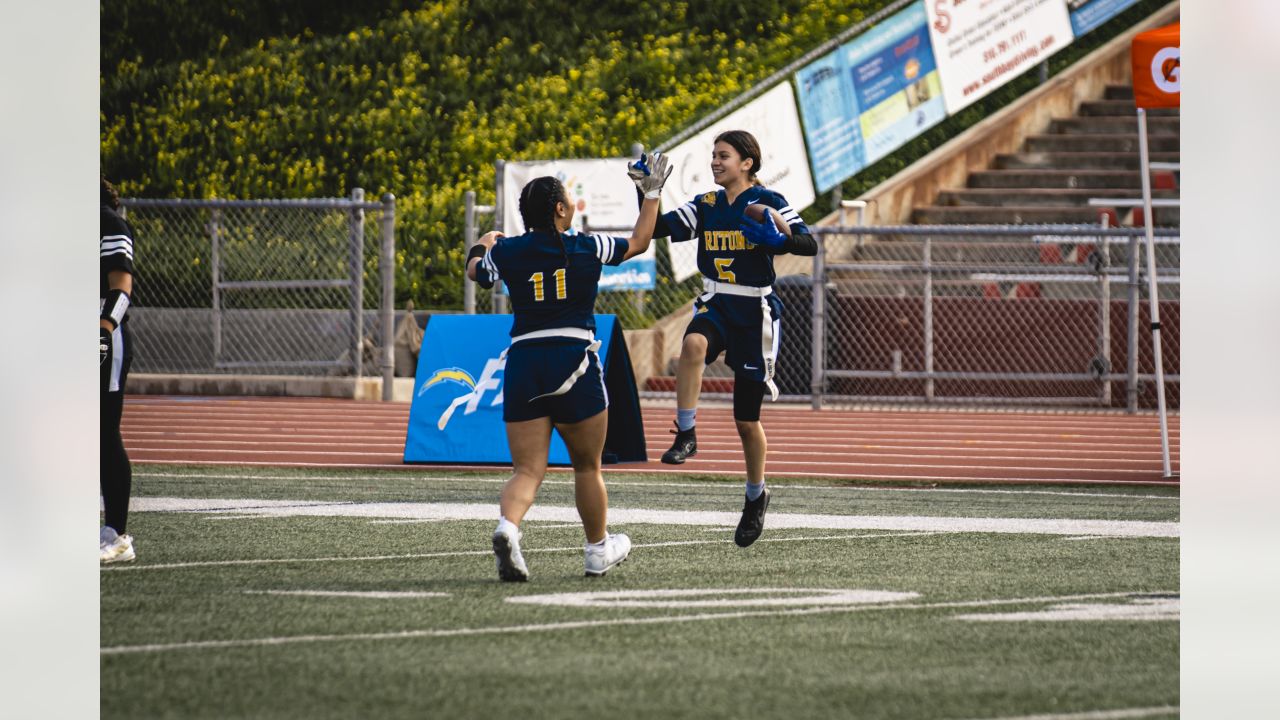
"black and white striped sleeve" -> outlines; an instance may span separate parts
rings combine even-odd
[[[792,208],[788,203],[779,196],[781,206],[777,208],[786,223],[791,226],[794,232],[800,232],[809,233],[808,229],[798,212]]]
[[[483,287],[487,289],[492,288],[497,281],[501,279],[500,271],[494,256],[498,246],[495,243],[481,258],[476,267],[476,282]]]
[[[590,235],[594,241],[597,256],[603,265],[617,266],[621,264],[629,248],[629,242],[626,238],[596,234]]]
[[[698,221],[695,201],[688,201],[672,211],[664,214],[660,218],[670,230],[670,241],[677,242],[690,240],[696,235]]]
[[[103,272],[122,271],[132,274],[134,270],[134,233],[128,224],[116,214],[108,211],[104,206],[100,227],[100,264]]]

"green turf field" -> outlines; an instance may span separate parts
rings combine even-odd
[[[1176,718],[1179,701],[1179,507],[1177,489],[1049,487],[912,489],[770,479],[773,496],[763,539],[744,551],[731,543],[743,493],[740,481],[678,475],[609,476],[612,530],[631,534],[632,558],[601,579],[582,578],[582,539],[568,475],[551,474],[523,528],[531,583],[500,584],[489,547],[501,477],[490,474],[136,466],[130,525],[140,559],[101,571],[102,717],[252,718],[913,718]]]

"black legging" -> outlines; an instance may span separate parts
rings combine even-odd
[[[123,536],[126,532],[129,501],[131,492],[131,465],[124,446],[120,429],[124,396],[124,387],[131,361],[128,351],[129,335],[126,329],[122,334],[125,346],[114,351],[125,353],[120,372],[119,392],[107,392],[111,361],[110,357],[103,365],[100,398],[100,483],[104,507],[104,523]]]

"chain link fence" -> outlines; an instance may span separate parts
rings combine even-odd
[[[820,393],[822,402],[1125,408],[1130,411],[1155,407],[1154,369],[1141,229],[1067,226],[907,226],[901,227],[819,228],[823,250],[817,273],[825,290],[813,311],[790,334],[793,364],[808,359],[810,391]],[[1159,230],[1156,244],[1163,364],[1169,408],[1178,408],[1180,257],[1177,230]],[[790,389],[801,391],[798,378]]]
[[[137,234],[137,270],[130,322],[135,331],[134,372],[198,374],[211,373],[354,376],[378,374],[389,377],[390,342],[394,292],[394,197],[386,194],[381,202],[367,202],[358,188],[350,198],[291,200],[199,200],[121,199],[121,208]]]

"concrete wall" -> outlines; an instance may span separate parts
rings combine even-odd
[[[1035,90],[960,134],[938,149],[858,198],[867,202],[866,225],[889,225],[908,224],[914,207],[932,204],[940,190],[965,187],[970,172],[988,168],[997,154],[1019,152],[1027,136],[1044,132],[1053,118],[1069,117],[1075,114],[1081,102],[1101,97],[1106,85],[1130,83],[1130,49],[1133,35],[1177,21],[1180,2],[1173,2],[1140,24],[1122,34]],[[817,225],[837,225],[839,220],[837,211],[823,218]]]

